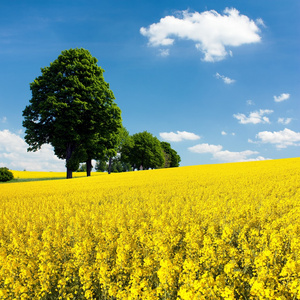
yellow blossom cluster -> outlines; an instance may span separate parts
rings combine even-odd
[[[62,180],[10,183],[0,185],[0,299],[68,299],[149,299],[274,299],[279,300],[300,299],[300,158],[278,160],[185,167],[124,173]]]

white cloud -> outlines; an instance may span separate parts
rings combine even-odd
[[[289,129],[285,128],[284,130],[276,132],[276,131],[272,132],[268,131],[259,132],[256,136],[256,138],[260,140],[260,142],[265,143],[275,144],[278,149],[286,148],[288,146],[300,146],[300,132],[295,132]]]
[[[247,100],[246,104],[247,102],[247,105],[251,106],[249,105],[255,105],[255,103],[251,100]]]
[[[5,166],[12,170],[21,170],[25,169],[29,171],[65,171],[65,162],[57,158],[54,154],[52,147],[49,145],[44,145],[39,151],[35,152],[27,152],[28,146],[22,137],[17,134],[13,133],[8,130],[2,130],[0,133],[0,165]]]
[[[270,122],[269,118],[264,115],[273,113],[273,110],[267,110],[269,109],[264,110],[260,109],[259,111],[255,111],[250,113],[248,117],[246,117],[246,115],[241,113],[235,114],[232,116],[238,120],[240,124],[250,124],[266,123],[270,123]]]
[[[159,55],[163,57],[169,56],[170,52],[170,50],[168,49],[160,49],[159,51]]]
[[[221,75],[218,73],[217,72],[215,76],[219,79],[222,79],[225,84],[231,84],[235,82],[236,81],[228,77],[223,76],[225,75]]]
[[[203,154],[201,153],[210,153],[212,154],[214,159],[217,159],[221,161],[228,162],[237,162],[248,161],[261,160],[265,160],[265,158],[261,156],[258,156],[254,158],[249,157],[255,155],[259,153],[256,151],[247,150],[239,152],[234,152],[226,150],[221,150],[224,148],[220,145],[213,145],[205,143],[201,144],[199,144],[188,148],[191,152]]]
[[[6,123],[7,119],[5,116],[3,117],[1,117],[0,120],[1,123]]]
[[[289,99],[290,98],[290,94],[288,93],[283,93],[279,96],[274,96],[274,101],[277,102],[281,102]]]
[[[196,135],[196,134],[184,131],[177,131],[177,133],[171,132],[164,132],[160,133],[160,137],[165,140],[167,141],[174,142],[179,142],[185,140],[196,140],[200,139],[200,136]]]
[[[204,54],[204,61],[212,62],[222,60],[228,55],[232,56],[232,51],[225,48],[229,46],[235,47],[247,44],[260,42],[261,38],[259,35],[260,30],[258,25],[262,25],[263,21],[256,22],[243,15],[235,8],[226,8],[223,15],[213,10],[205,11],[201,13],[197,12],[182,11],[174,16],[167,16],[161,19],[158,23],[154,23],[147,27],[140,28],[140,33],[149,39],[148,45],[153,46],[170,46],[174,44],[176,38],[186,40],[191,40],[195,43],[195,47]]]
[[[278,118],[278,123],[286,125],[289,124],[292,120],[292,118]]]
[[[265,160],[265,158],[261,156],[258,156],[254,158],[249,158],[249,156],[252,156],[258,154],[258,152],[256,151],[247,150],[239,152],[233,152],[226,150],[225,151],[221,151],[214,154],[214,158],[225,162],[239,162],[252,161],[256,161]]]
[[[219,152],[221,151],[223,147],[220,145],[213,145],[205,143],[202,143],[188,148],[191,152],[198,153],[210,153],[214,154]]]
[[[224,131],[223,132],[222,130],[221,135],[225,136],[228,135],[228,133]],[[233,136],[235,136],[235,133],[233,132],[231,133],[229,133]]]
[[[266,26],[264,22],[261,18],[257,18],[259,19],[256,19],[256,24],[263,27],[267,27]]]

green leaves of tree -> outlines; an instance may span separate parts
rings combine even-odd
[[[28,151],[37,151],[43,144],[48,143],[52,145],[57,156],[67,160],[66,165],[68,169],[74,170],[77,164],[85,160],[96,159],[104,155],[108,141],[121,125],[121,112],[114,101],[115,97],[109,88],[109,84],[104,81],[103,69],[97,65],[97,60],[86,49],[70,49],[62,52],[50,66],[41,69],[42,74],[33,81],[30,85],[32,96],[30,103],[23,111],[24,120],[22,125],[26,128],[25,139],[29,146]]]

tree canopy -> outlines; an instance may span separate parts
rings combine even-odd
[[[132,135],[131,140],[129,140],[123,145],[122,152],[122,160],[130,163],[133,169],[141,169],[158,168],[163,167],[165,161],[163,151],[159,140],[150,133],[146,131]]]
[[[131,138],[126,128],[122,126],[118,130],[118,132],[114,134],[112,138],[113,138],[114,142],[109,146],[104,157],[96,162],[96,170],[99,171],[106,171],[110,174],[112,172],[121,172],[130,171],[131,169],[131,165],[124,161],[122,161],[121,156],[122,149],[124,144],[126,144]]]
[[[172,149],[170,143],[165,142],[161,142],[161,146],[163,150],[165,158],[165,163],[164,167],[166,168],[173,167],[179,167],[179,163],[180,163],[181,159],[180,157],[174,149]]]
[[[179,167],[181,159],[175,150],[171,148],[170,144],[166,142],[159,142],[159,140],[150,133],[146,131],[130,136],[125,127],[121,127],[118,132],[117,137],[118,144],[114,149],[108,150],[107,155],[102,159],[97,161],[96,166],[96,171],[118,172],[124,172],[136,169],[162,168]]]
[[[14,178],[13,174],[8,168],[4,167],[0,167],[0,182],[4,182],[12,180]]]
[[[91,55],[89,51],[84,49],[70,49],[62,52],[55,61],[48,66],[41,69],[42,75],[38,76],[30,85],[32,96],[30,103],[23,111],[24,120],[22,125],[26,128],[25,139],[29,146],[27,151],[37,151],[43,144],[47,143],[52,145],[57,156],[62,159],[66,159],[67,178],[72,178],[72,171],[77,170],[80,162],[86,161],[88,176],[91,168],[91,160],[102,158],[109,147],[118,141],[111,139],[121,126],[121,112],[114,100],[114,95],[105,81],[103,75],[104,70],[97,65],[97,59]]]

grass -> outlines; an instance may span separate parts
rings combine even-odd
[[[15,178],[9,181],[5,182],[0,182],[0,184],[11,183],[27,182],[40,181],[49,180],[53,180],[66,179],[66,177],[46,177],[44,178]]]

